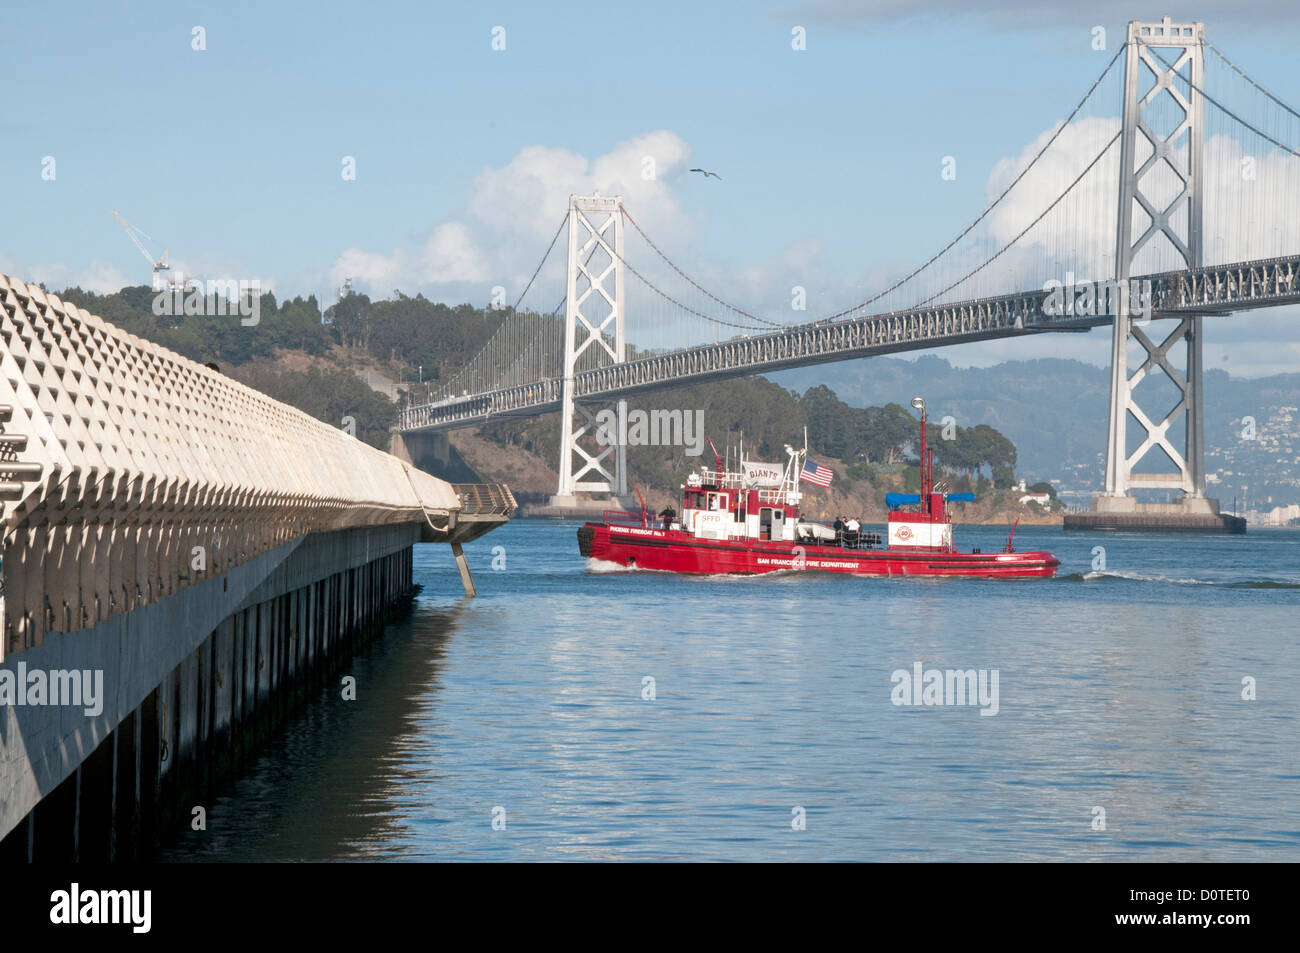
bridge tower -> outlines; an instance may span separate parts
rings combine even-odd
[[[1163,338],[1149,335],[1149,321],[1122,308],[1114,320],[1105,494],[1094,502],[1094,515],[1110,514],[1092,523],[1121,528],[1230,528],[1219,515],[1217,501],[1205,498],[1202,338],[1202,318],[1198,315],[1181,316],[1176,327]],[[1202,208],[1205,171],[1203,151],[1204,23],[1173,23],[1168,17],[1157,23],[1129,22],[1127,35],[1115,266],[1116,282],[1127,288],[1135,259],[1144,250],[1165,243],[1187,269],[1203,266]],[[1176,388],[1180,399],[1163,417],[1145,414],[1133,393],[1147,375],[1162,371]],[[1181,489],[1184,498],[1177,504],[1139,504],[1130,496],[1131,489]],[[1176,472],[1137,472],[1137,464],[1159,447],[1174,465]],[[1183,116],[1166,136],[1154,119],[1148,124],[1148,107]],[[1127,451],[1129,416],[1143,429],[1142,441],[1131,454]],[[1181,373],[1170,361],[1170,350],[1181,342],[1185,349],[1185,370]],[[1130,374],[1128,352],[1133,341],[1145,352],[1141,364]],[[1175,176],[1172,201],[1165,192],[1154,200],[1162,174],[1168,183],[1170,170]],[[1181,454],[1171,441],[1171,430],[1181,422],[1185,437]],[[1155,80],[1144,92],[1145,67]]]
[[[568,226],[568,254],[561,418],[562,424],[558,487],[551,504],[558,507],[576,507],[576,492],[606,493],[619,497],[627,496],[626,447],[617,441],[626,430],[626,400],[618,400],[612,407],[602,408],[579,403],[575,394],[575,374],[601,363],[623,363],[626,359],[625,325],[624,228],[621,196],[593,196],[570,195]],[[598,414],[607,423],[611,418],[601,410],[612,412],[616,434],[599,425]],[[590,451],[580,441],[596,442],[597,447]]]

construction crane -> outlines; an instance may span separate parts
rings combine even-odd
[[[171,283],[169,279],[170,266],[167,261],[168,253],[166,249],[157,261],[145,245],[142,239],[152,240],[149,236],[137,227],[127,221],[114,209],[112,212],[133,242],[151,265],[153,276],[153,288],[155,292],[169,288]]]

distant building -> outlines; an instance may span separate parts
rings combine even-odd
[[[1281,526],[1286,526],[1300,519],[1300,504],[1290,504],[1292,505],[1274,507],[1271,511],[1259,513],[1257,521],[1260,525]]]

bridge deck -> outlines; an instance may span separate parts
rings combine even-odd
[[[576,374],[573,382],[575,399],[597,401],[660,388],[863,357],[1030,334],[1084,330],[1111,323],[1111,315],[1047,314],[1043,306],[1048,293],[1041,290],[827,323],[800,325],[766,334],[738,337],[724,342],[655,355]],[[1153,318],[1180,318],[1190,314],[1221,315],[1235,311],[1300,303],[1300,255],[1143,276],[1133,280],[1151,283]],[[494,418],[534,416],[561,408],[563,379],[549,378],[529,384],[415,406],[404,410],[399,427],[404,433],[442,431],[477,425]]]

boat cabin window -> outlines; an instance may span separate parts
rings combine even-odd
[[[770,507],[760,507],[759,534],[760,539],[772,539],[772,529],[773,509]]]
[[[727,507],[727,498],[726,494],[716,493],[708,493],[708,509],[712,511],[725,510]]]

